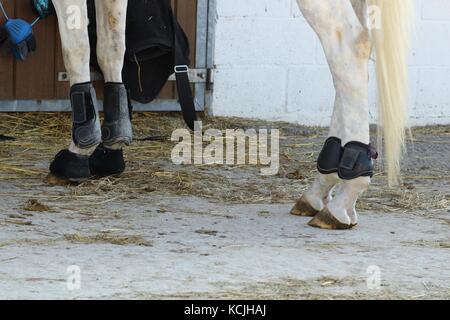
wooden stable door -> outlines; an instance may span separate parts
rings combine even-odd
[[[33,28],[37,41],[37,51],[30,54],[26,61],[15,61],[10,53],[3,50],[0,55],[0,100],[56,100],[68,98],[69,82],[58,81],[58,74],[65,71],[64,67],[56,17],[52,16],[41,21]],[[197,6],[197,0],[171,0],[176,15],[189,38],[191,49],[191,57],[195,57]],[[36,18],[29,1],[17,0],[3,0],[3,4],[10,17],[17,17],[31,22]],[[174,82],[169,82],[161,92],[160,99],[175,99],[175,94]],[[0,23],[4,23],[5,17],[1,16]]]

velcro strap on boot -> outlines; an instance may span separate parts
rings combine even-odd
[[[110,122],[118,120],[125,116],[129,116],[129,106],[128,93],[123,83],[106,83],[104,93],[104,105],[105,121]]]
[[[374,171],[374,164],[373,159],[376,159],[377,155],[378,155],[375,149],[371,145],[367,145],[359,142],[350,142],[345,145],[339,165],[338,174],[341,179],[346,180],[351,180],[360,177],[364,176],[373,177]]]
[[[72,118],[73,122],[72,133],[72,137],[73,141],[77,147],[84,149],[90,148],[97,145],[101,142],[101,132],[96,99],[95,90],[91,82],[72,85],[70,92],[70,96],[72,107]]]
[[[87,117],[86,96],[86,92],[73,92],[71,93],[72,115],[72,119],[74,124],[80,124],[84,123],[88,120]]]
[[[326,141],[324,146],[319,156],[317,163],[317,167],[320,173],[325,174],[329,174],[338,172],[339,164],[341,157],[343,149],[341,145],[341,139],[334,137],[329,137]]]

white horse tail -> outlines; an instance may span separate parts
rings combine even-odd
[[[389,184],[397,184],[400,173],[400,163],[405,145],[405,130],[407,126],[408,110],[408,70],[407,61],[410,48],[411,33],[413,17],[413,0],[369,0],[373,13],[378,12],[372,18],[372,37],[375,50],[379,100],[379,115],[384,141],[384,151],[387,169]]]

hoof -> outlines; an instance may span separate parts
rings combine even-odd
[[[307,224],[312,227],[330,230],[346,230],[350,229],[354,227],[354,225],[349,225],[342,223],[336,218],[332,215],[328,209],[324,209],[315,216],[315,217]]]
[[[297,216],[312,217],[316,216],[319,212],[319,211],[315,209],[302,197],[302,198],[298,200],[292,210],[291,210],[290,214]]]
[[[69,179],[59,177],[54,175],[50,173],[45,179],[45,182],[50,185],[53,186],[74,186],[84,181],[72,181]]]
[[[89,159],[89,164],[91,173],[96,176],[100,177],[113,176],[118,176],[124,172],[126,167],[122,148],[119,150],[113,150],[105,148],[103,145],[99,145]]]

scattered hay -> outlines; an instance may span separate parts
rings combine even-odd
[[[26,219],[26,217],[22,215],[18,214],[8,214],[8,218],[15,219]]]
[[[73,243],[86,244],[110,244],[122,246],[140,246],[151,247],[152,243],[144,239],[143,237],[134,235],[116,235],[109,233],[101,233],[94,235],[88,235],[72,234],[64,235],[65,240]]]
[[[323,277],[316,280],[322,287],[335,286],[339,285],[341,282],[341,280],[333,278],[327,277]]]
[[[50,207],[39,202],[39,200],[35,199],[31,199],[25,202],[23,209],[27,211],[38,212],[47,212],[51,211]]]
[[[270,217],[272,213],[270,211],[264,210],[260,210],[262,211],[258,211],[258,216],[263,217]]]
[[[309,178],[304,174],[304,173],[297,169],[298,170],[296,170],[292,172],[287,174],[286,177],[286,178],[294,180],[304,180]]]
[[[212,230],[208,230],[203,229],[199,230],[196,230],[195,233],[203,235],[213,236],[217,236],[218,235],[218,231]]]
[[[4,224],[9,224],[25,226],[30,226],[34,224],[30,221],[23,220],[19,219],[4,219]]]
[[[185,127],[181,115],[170,113],[136,113],[134,120],[135,143],[126,150],[127,170],[120,178],[103,178],[78,184],[59,183],[48,178],[48,165],[56,153],[70,143],[71,122],[69,113],[0,113],[0,133],[17,139],[0,143],[0,180],[5,181],[14,181],[14,185],[31,195],[42,186],[58,186],[50,191],[47,187],[44,194],[40,194],[39,199],[58,202],[76,203],[80,209],[118,201],[133,201],[153,193],[183,196],[200,196],[211,201],[231,203],[291,203],[312,183],[316,173],[316,159],[327,133],[324,128],[307,128],[285,123],[278,123],[232,118],[212,118],[204,121],[204,128],[231,129],[264,128],[276,127],[281,129],[280,171],[276,177],[263,177],[259,175],[259,168],[254,166],[176,166],[170,162],[171,151],[174,145],[170,140],[173,130]],[[450,183],[449,178],[442,175],[442,169],[429,168],[406,172],[404,179],[405,184],[403,188],[391,189],[386,184],[386,177],[379,173],[374,179],[374,184],[358,203],[358,207],[365,210],[408,211],[415,209],[434,211],[448,208],[450,199],[444,194],[425,189],[416,189],[417,185]],[[450,126],[416,128],[413,133],[417,144],[422,140],[430,142],[429,136],[438,135],[439,148],[447,148],[450,134]],[[17,197],[22,197],[25,192],[21,192]]]
[[[446,135],[450,135],[450,126],[446,125],[438,125],[436,126],[427,126],[417,127],[412,129],[412,136],[414,137],[418,135],[424,135],[435,136],[435,135],[439,136]]]
[[[436,240],[438,241],[432,241],[418,240],[416,241],[409,241],[401,242],[402,245],[412,246],[411,245],[419,247],[427,247],[436,248],[449,249],[450,247],[450,241],[446,241],[442,240],[443,241]]]
[[[12,240],[0,241],[0,248],[11,246],[47,246],[52,245],[58,242],[58,239],[16,239]]]

